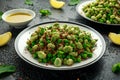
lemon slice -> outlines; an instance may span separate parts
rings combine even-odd
[[[54,0],[50,0],[50,3],[52,7],[58,9],[62,8],[65,4],[65,2],[61,1]]]
[[[8,42],[11,38],[12,37],[12,33],[11,32],[7,32],[5,33],[0,35],[0,46],[2,46],[8,43]]]
[[[120,34],[115,34],[117,33],[110,32],[108,36],[113,43],[119,45],[120,45]]]

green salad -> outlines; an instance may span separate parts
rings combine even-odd
[[[120,1],[118,0],[95,0],[95,1],[89,4],[84,6],[83,9],[84,12],[87,17],[95,21],[97,21],[101,23],[112,24],[120,24]]]
[[[36,31],[31,34],[30,39],[28,39],[26,43],[27,43],[27,48],[28,50],[37,61],[38,59],[38,62],[43,63],[51,64],[57,67],[59,67],[63,65],[71,66],[72,65],[75,63],[80,63],[82,61],[92,57],[93,55],[93,50],[96,48],[94,48],[96,45],[97,39],[93,39],[91,35],[91,33],[81,30],[80,29],[78,26],[69,26],[66,24],[61,26],[59,23],[54,23],[53,25],[49,26],[40,26]]]

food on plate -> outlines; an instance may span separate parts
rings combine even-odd
[[[97,21],[101,23],[112,24],[120,24],[120,4],[119,0],[96,0],[92,2],[87,5],[86,4],[83,8],[83,12],[85,13],[86,17],[87,17],[95,21]]]
[[[54,23],[53,25],[47,26],[40,26],[36,31],[32,33],[30,37],[27,41],[27,47],[28,51],[32,54],[33,57],[41,63],[45,63],[52,64],[57,67],[59,67],[63,65],[71,66],[72,65],[75,63],[78,63],[82,61],[92,57],[93,53],[93,49],[94,50],[96,45],[97,39],[93,39],[90,32],[89,32],[82,30],[77,26],[68,26],[67,24],[61,25],[58,23]]]
[[[12,34],[11,32],[7,32],[5,33],[0,35],[0,46],[4,46],[6,44],[11,40]]]
[[[119,45],[120,45],[120,34],[115,34],[117,33],[110,32],[108,36],[113,43]]]
[[[65,2],[57,0],[50,0],[50,5],[54,8],[58,9],[62,8],[65,4]]]

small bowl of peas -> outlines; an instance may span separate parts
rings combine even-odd
[[[105,46],[105,42],[101,34],[92,28],[89,27],[80,23],[71,22],[63,21],[54,21],[50,22],[47,22],[36,25],[28,28],[22,31],[17,37],[15,41],[15,49],[20,57],[27,62],[35,66],[42,68],[56,70],[67,70],[81,68],[89,65],[92,64],[101,58],[104,53],[106,45]]]
[[[79,14],[80,15],[86,19],[97,23],[109,25],[120,25],[120,15],[119,17],[120,13],[120,5],[119,0],[109,0],[111,1],[107,0],[102,0],[104,1],[96,0],[89,0],[91,1],[86,1],[77,5],[76,10]]]

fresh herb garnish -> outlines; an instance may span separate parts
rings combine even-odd
[[[0,65],[0,76],[2,73],[11,72],[15,72],[16,71],[16,67],[12,65]]]
[[[81,0],[70,0],[69,2],[69,6],[73,6],[78,4],[80,1]]]
[[[46,16],[51,15],[51,12],[48,10],[42,9],[39,11],[42,16]]]
[[[113,65],[112,68],[112,72],[116,73],[120,72],[120,63],[117,63]]]
[[[0,19],[1,21],[2,17],[3,12],[1,10],[0,12]]]
[[[25,4],[29,5],[33,5],[33,2],[30,0],[25,0]]]

